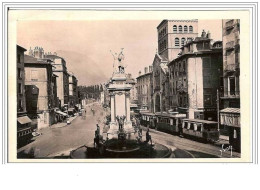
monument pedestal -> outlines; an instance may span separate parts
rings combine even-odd
[[[111,111],[111,117],[110,128],[107,133],[109,133],[107,135],[108,139],[115,138],[117,138],[120,131],[119,126],[119,122],[120,122],[123,122],[121,131],[122,130],[126,133],[127,137],[128,138],[129,138],[134,135],[130,135],[135,132],[134,131],[130,117],[130,91],[132,87],[132,85],[127,83],[126,81],[126,77],[124,73],[114,73],[112,78],[109,84],[108,89],[110,97]],[[119,117],[120,118],[122,119],[119,121]]]

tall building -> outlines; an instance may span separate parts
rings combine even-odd
[[[198,19],[192,20],[164,20],[157,26],[158,40],[158,52],[156,52],[153,63],[152,85],[152,102],[153,112],[159,112],[168,111],[170,108],[170,99],[173,97],[170,97],[169,81],[169,77],[168,68],[167,64],[177,57],[180,52],[180,48],[184,46],[188,41],[191,41],[198,36]]]
[[[227,131],[229,135],[229,139],[230,143],[234,145],[236,149],[240,150],[240,142],[241,138],[240,133],[240,77],[240,19],[226,19],[222,20],[223,50],[223,80],[224,86],[223,93],[221,93],[221,102],[224,108],[220,112],[221,124],[223,128],[223,131]]]
[[[26,104],[28,115],[38,118],[38,129],[44,128],[49,126],[55,123],[55,113],[54,109],[56,105],[55,104],[56,97],[54,97],[56,93],[54,89],[56,85],[55,79],[57,77],[53,75],[52,68],[51,60],[41,60],[31,56],[25,55],[24,61],[25,63],[25,75],[26,97]]]
[[[213,120],[217,121],[217,106],[216,102],[217,98],[216,94],[221,85],[222,67],[223,62],[222,57],[222,42],[218,41],[213,43],[210,32],[207,33],[203,30],[201,37],[196,37],[194,40],[187,43],[182,47],[180,55],[168,64],[169,68],[169,82],[171,98],[170,99],[170,107],[180,113],[186,114],[188,119],[198,119]]]
[[[151,99],[151,87],[152,71],[152,67],[145,67],[144,70],[144,75],[143,73],[142,75],[140,70],[139,75],[136,79],[137,79],[136,88],[137,88],[138,106],[139,108],[151,111],[152,110]]]
[[[17,134],[18,140],[17,142],[19,143],[20,138],[26,137],[32,133],[30,126],[32,121],[31,120],[27,115],[26,103],[25,88],[25,79],[24,60],[24,52],[27,51],[26,49],[18,45],[17,46],[17,60],[16,58],[17,64]]]
[[[161,57],[163,60],[167,60],[169,62],[171,61],[177,57],[181,47],[188,41],[193,39],[198,36],[198,21],[199,20],[196,19],[192,20],[164,20],[157,26],[158,38],[158,53]]]
[[[74,108],[78,103],[78,99],[77,95],[78,97],[77,90],[77,85],[78,81],[74,74],[73,73],[69,73],[69,106],[70,108]]]
[[[50,59],[52,62],[53,67],[54,65],[53,73],[58,76],[57,79],[57,95],[59,99],[60,103],[60,107],[64,106],[64,105],[69,103],[69,75],[67,71],[66,62],[63,58],[56,55],[57,54],[52,54],[48,53],[50,54],[45,54],[45,58],[48,59]]]

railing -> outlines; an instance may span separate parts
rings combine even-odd
[[[236,64],[229,64],[225,66],[224,71],[235,71],[236,69]]]
[[[224,98],[239,98],[240,96],[240,91],[225,91],[221,93],[220,92],[220,96]]]

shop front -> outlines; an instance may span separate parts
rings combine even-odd
[[[240,108],[226,108],[220,111],[220,124],[224,126],[226,128],[228,128],[229,138],[229,143],[238,151],[240,151],[241,143],[241,137],[240,128],[241,130],[240,121]]]

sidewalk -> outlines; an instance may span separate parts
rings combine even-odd
[[[50,128],[59,128],[67,126],[67,121],[63,121],[65,122],[60,122],[56,124],[51,125]],[[77,114],[76,116],[68,118],[69,121],[71,122],[79,116]]]

